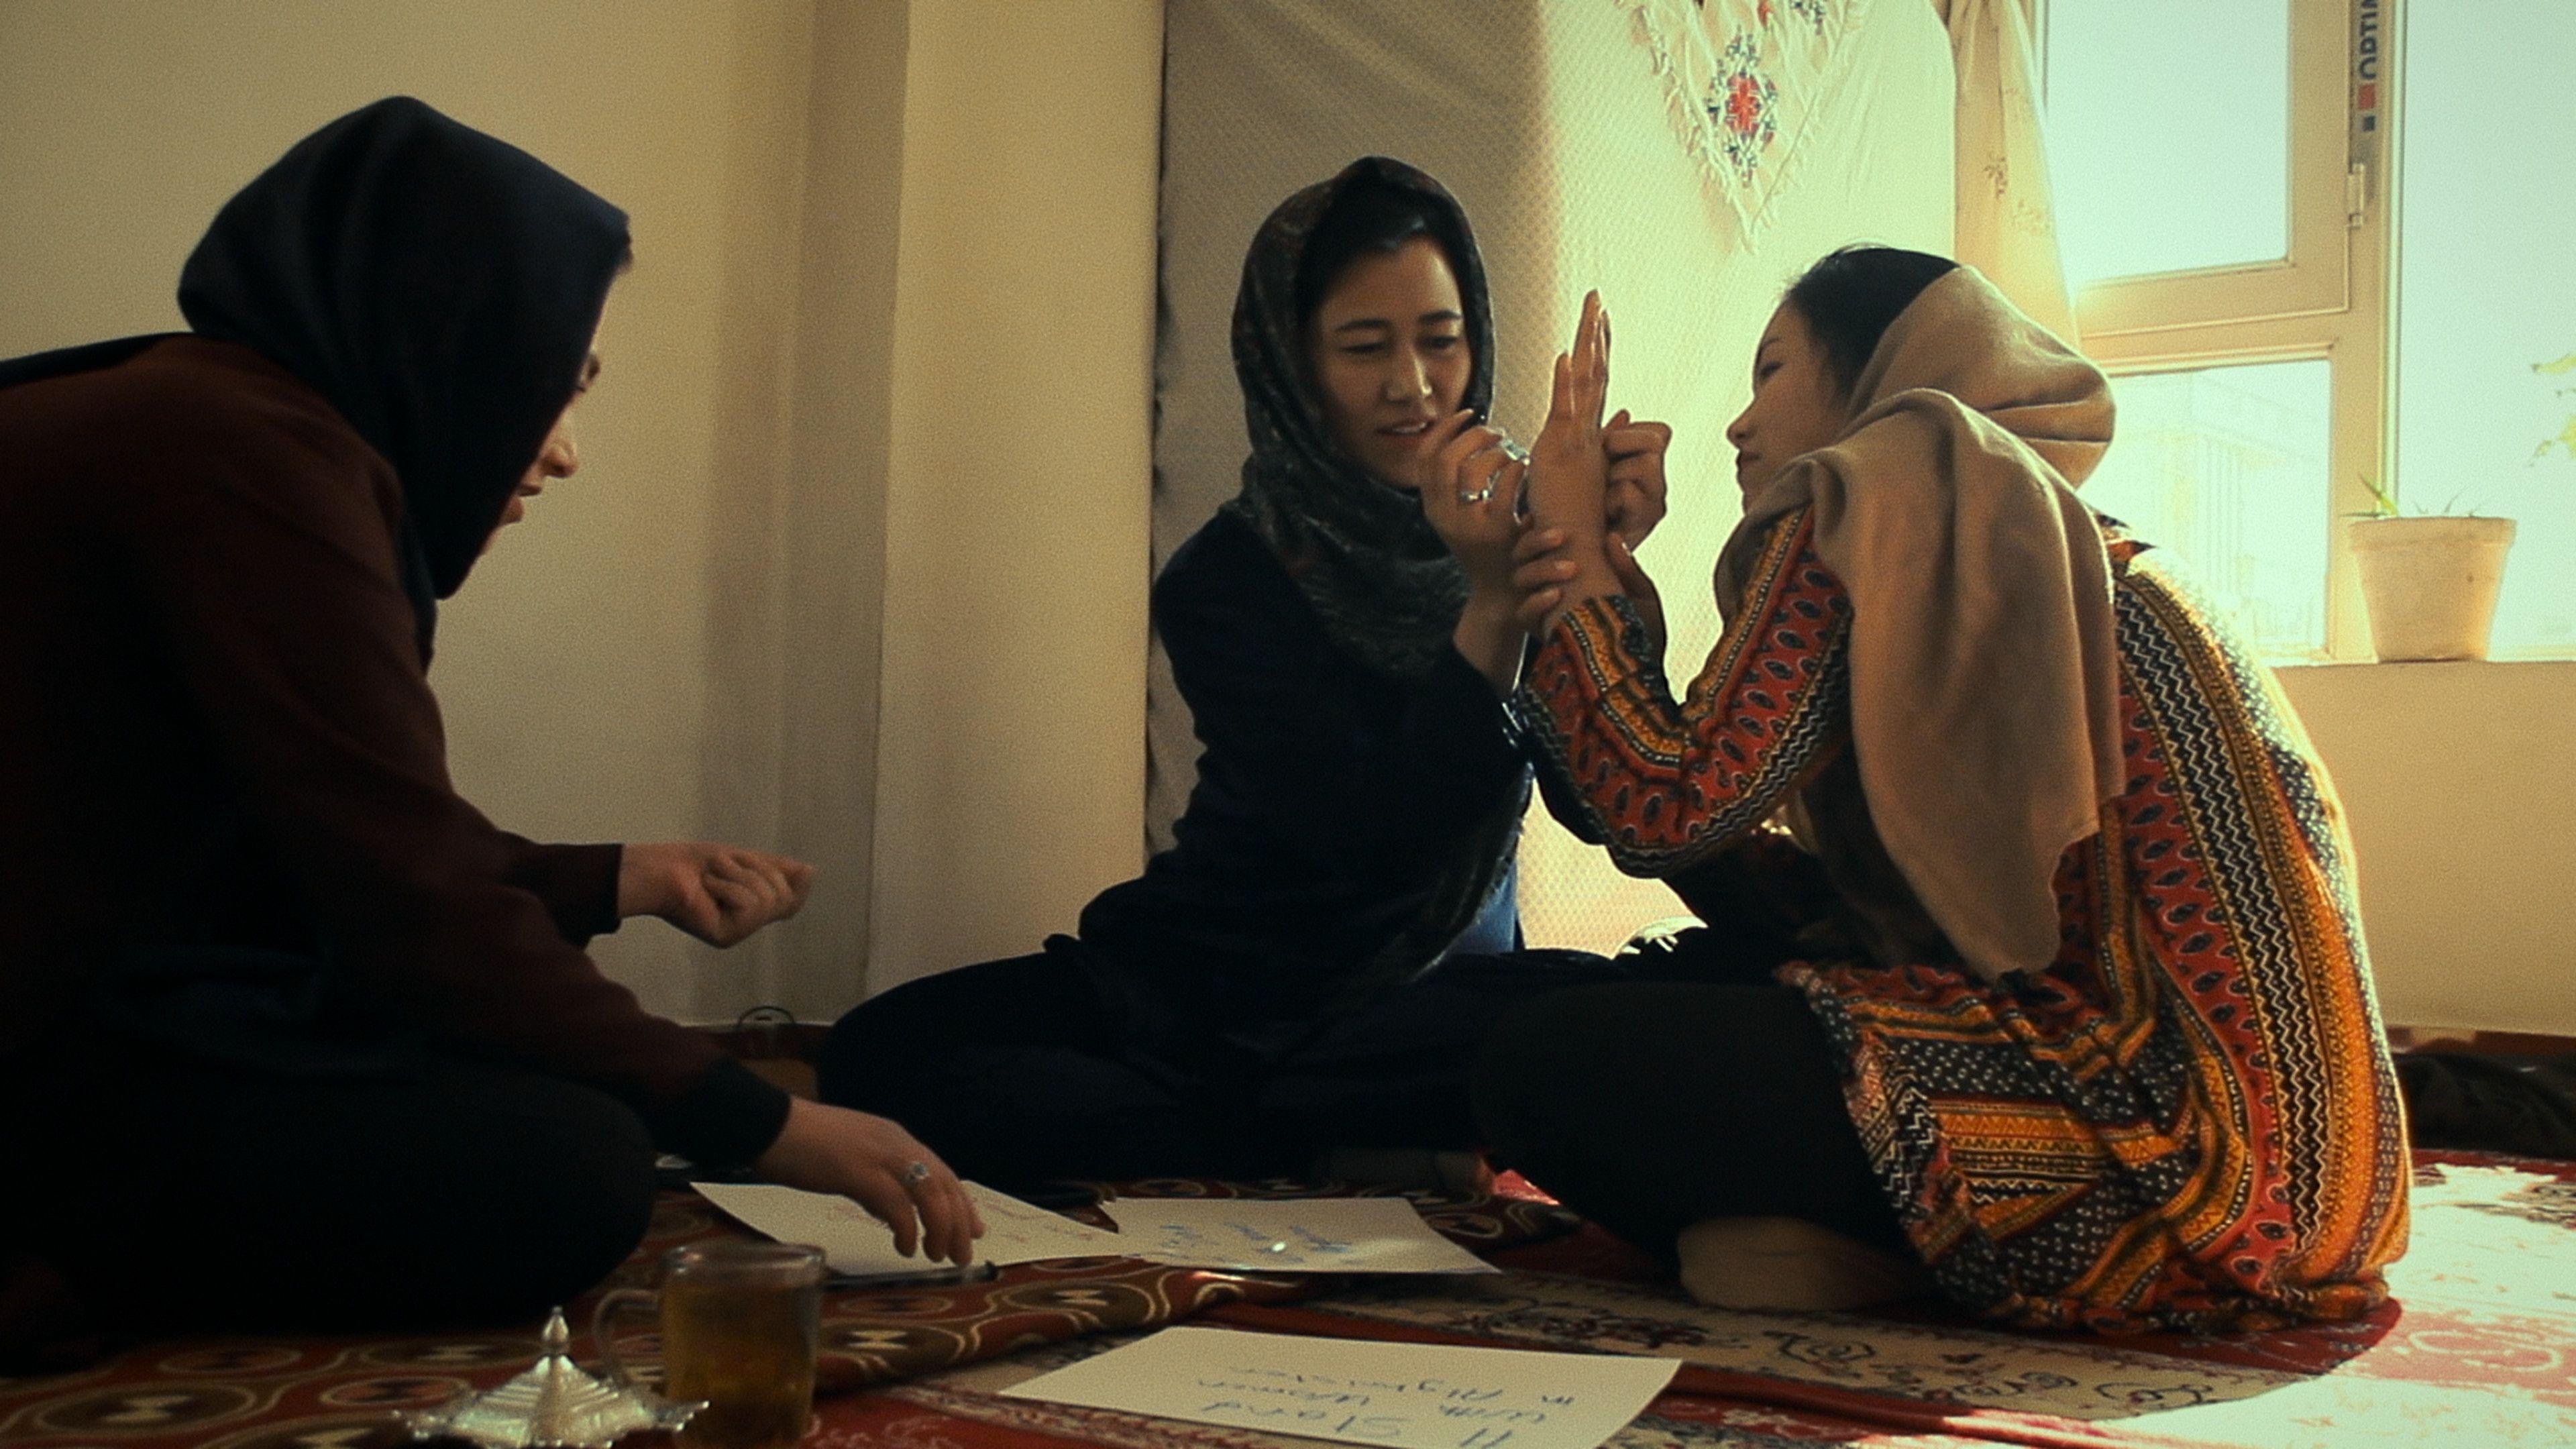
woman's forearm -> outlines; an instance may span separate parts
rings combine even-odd
[[[1589,537],[1571,537],[1562,554],[1576,566],[1573,574],[1558,586],[1558,601],[1535,631],[1538,638],[1547,638],[1569,611],[1590,600],[1628,592],[1608,560],[1606,532],[1596,523],[1589,531]]]

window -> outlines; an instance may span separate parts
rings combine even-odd
[[[2153,5],[2055,0],[2048,22],[2049,125],[2059,229],[2071,284],[2227,267],[2280,264],[2289,256],[2289,0],[2169,0]]]
[[[2194,572],[2219,607],[2227,608],[2267,658],[2325,659],[2330,530],[2318,524],[2331,513],[2328,467],[2331,368],[2321,359],[2129,374],[2114,379],[2118,441],[2083,491],[2088,502],[2193,562]]]
[[[2565,67],[2576,51],[2576,7],[2565,0],[2518,0],[2509,4],[2415,4],[2404,11],[2405,85],[2398,237],[2394,475],[2409,506],[2506,515],[2519,521],[2494,627],[2494,656],[2576,655],[2576,376],[2576,110],[2567,99]]]
[[[2114,374],[2122,440],[2086,496],[2185,558],[2274,660],[2367,658],[2369,643],[2337,517],[2368,510],[2375,484],[2413,511],[2501,513],[2520,524],[2495,627],[2495,656],[2576,655],[2576,224],[2576,109],[2565,104],[2563,60],[2576,52],[2576,8],[2558,0],[2403,5],[2395,0],[2041,0],[2047,136],[2059,232],[2085,348]]]
[[[2043,0],[2045,120],[2059,235],[2085,349],[2113,374],[2120,438],[2085,496],[2186,560],[2273,660],[2367,657],[2367,634],[2336,516],[2364,510],[2382,478],[2384,247],[2375,214],[2383,173],[2376,95],[2378,0]]]

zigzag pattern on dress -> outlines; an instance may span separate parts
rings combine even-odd
[[[1863,1144],[1911,1240],[1950,1295],[2001,1320],[2031,1327],[2239,1329],[2354,1316],[2385,1297],[2379,1268],[2402,1250],[2407,1223],[2401,1117],[2360,940],[2348,844],[2329,780],[2263,668],[2177,578],[2111,525],[2126,778],[2097,835],[2069,849],[2057,875],[2062,947],[2051,965],[1985,985],[1954,965],[1827,958],[1787,964],[1780,979],[1803,990],[1846,1069],[1846,1096]],[[1840,734],[1848,707],[1846,633],[1807,626],[1849,607],[1787,519],[1708,667],[1676,706],[1631,614],[1604,604],[1550,641],[1522,704],[1557,776],[1555,783],[1631,869],[1705,859],[1737,842]],[[1717,778],[1761,811],[1699,796],[1688,765],[1724,756]],[[1816,680],[1811,699],[1784,702],[1769,681]]]

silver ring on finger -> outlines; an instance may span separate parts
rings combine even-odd
[[[1456,496],[1459,503],[1465,506],[1481,505],[1492,497],[1494,490],[1493,484],[1489,481],[1484,487],[1474,490],[1459,490]]]
[[[901,1180],[908,1188],[916,1187],[930,1179],[932,1170],[928,1162],[923,1160],[914,1160],[906,1165],[901,1175]]]

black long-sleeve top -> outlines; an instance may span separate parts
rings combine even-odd
[[[1401,679],[1369,670],[1335,646],[1284,565],[1247,523],[1223,511],[1176,551],[1153,588],[1153,616],[1202,747],[1197,781],[1169,849],[1153,857],[1142,876],[1104,892],[1084,910],[1079,931],[1096,975],[1128,1007],[1145,1042],[1217,1034],[1258,1044],[1309,1019],[1417,918],[1478,827],[1527,788],[1523,747],[1490,683],[1454,651],[1424,675]]]

